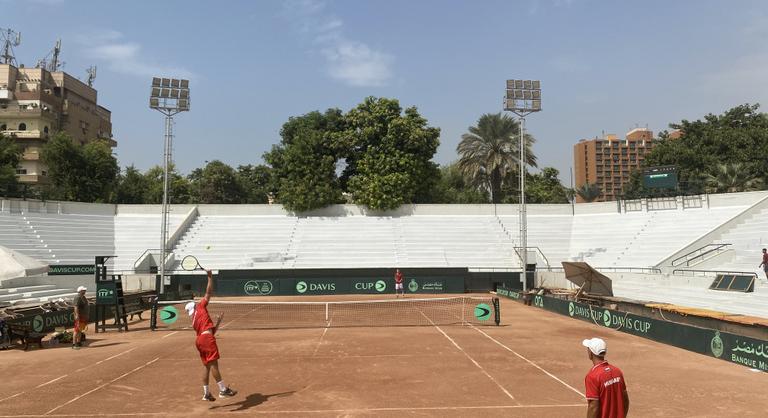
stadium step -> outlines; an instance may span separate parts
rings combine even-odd
[[[54,285],[34,285],[32,286],[13,287],[7,288],[0,288],[0,296],[5,295],[12,294],[16,294],[30,292],[46,290],[54,289],[57,287]]]
[[[71,292],[71,289],[53,288],[54,289],[41,290],[37,291],[25,292],[13,293],[2,295],[0,295],[0,301],[5,301],[12,302],[16,300],[31,298],[35,298],[50,297]]]

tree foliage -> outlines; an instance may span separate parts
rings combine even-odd
[[[246,200],[246,195],[244,190],[238,179],[236,171],[231,167],[218,160],[215,160],[208,163],[199,173],[199,177],[196,181],[191,183],[192,187],[192,193],[197,195],[197,202],[205,204],[225,204],[244,203]]]
[[[497,203],[501,202],[503,198],[503,189],[512,178],[510,174],[517,170],[520,162],[520,127],[518,122],[508,115],[500,113],[482,115],[478,120],[477,125],[468,128],[468,133],[463,134],[461,142],[457,145],[457,151],[459,155],[459,167],[470,182],[487,190],[490,194],[492,202]],[[531,136],[526,134],[525,141],[525,157],[527,166],[536,167],[537,161],[532,149],[535,139]]]
[[[112,154],[111,148],[107,142],[98,140],[89,142],[83,146],[76,145],[67,133],[58,133],[43,147],[41,155],[42,160],[47,166],[52,185],[49,197],[64,200],[88,202],[109,202],[113,200],[119,169],[116,160]]]
[[[669,139],[666,131],[660,134],[661,139],[645,160],[644,166],[673,165],[677,167],[681,194],[701,193],[713,189],[712,177],[725,176],[724,168],[738,168],[739,183],[729,187],[714,187],[714,190],[742,191],[765,187],[768,181],[768,115],[758,112],[759,105],[744,104],[728,110],[720,115],[708,114],[701,120],[690,121],[684,120],[679,123],[670,124],[671,128],[681,130],[682,136],[678,139]],[[636,197],[653,196],[661,192],[645,189],[640,180],[640,173],[635,173],[631,183],[626,189],[626,195]]]
[[[6,137],[0,134],[0,196],[16,196],[19,192],[20,188],[16,176],[16,169],[19,164],[21,157],[21,149],[12,138]]]
[[[457,163],[452,163],[440,168],[440,176],[434,190],[431,194],[431,203],[454,204],[480,204],[489,202],[489,197],[486,191],[475,186],[469,183],[459,168]]]
[[[132,165],[127,167],[124,174],[121,173],[118,179],[118,184],[116,196],[116,203],[121,204],[142,204],[146,203],[146,195],[148,191],[148,181],[141,172]]]
[[[538,173],[529,175],[526,179],[526,199],[527,203],[538,204],[542,204],[569,203],[569,189],[563,186],[558,177],[560,172],[552,167],[545,167]]]
[[[244,203],[259,204],[263,204],[268,203],[270,195],[276,194],[273,177],[270,168],[264,165],[250,165],[242,165],[238,166],[236,176],[244,192]]]
[[[391,99],[369,97],[345,116],[345,129],[340,137],[346,151],[347,164],[345,175],[349,179],[348,188],[355,202],[376,210],[394,209],[402,204],[418,202],[420,197],[426,196],[434,186],[439,176],[437,165],[431,161],[439,144],[439,129],[428,126],[426,119],[421,116],[415,107],[406,108],[404,113],[397,100]]]
[[[597,184],[589,183],[587,182],[580,187],[576,188],[575,193],[579,196],[586,202],[592,202],[598,198],[602,193],[599,186]]]

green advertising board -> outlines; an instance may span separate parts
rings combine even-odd
[[[303,295],[358,294],[383,294],[394,293],[394,280],[382,278],[343,278],[337,279],[300,277],[289,279],[240,279],[218,280],[216,284],[216,291],[218,295],[245,296]],[[463,280],[456,278],[443,279],[439,278],[414,278],[406,281],[406,291],[410,293],[458,293],[463,292]]]
[[[115,282],[111,281],[107,281],[103,282],[97,282],[96,301],[96,305],[114,305],[116,302],[116,287]]]
[[[628,313],[542,295],[534,295],[532,306],[536,307],[608,328],[646,338],[749,367],[753,369],[768,372],[768,342],[724,332],[656,319]],[[522,301],[521,294],[512,290],[499,288],[497,294],[515,300]]]
[[[49,265],[48,275],[93,275],[95,272],[95,266],[92,264],[85,264],[83,265]]]

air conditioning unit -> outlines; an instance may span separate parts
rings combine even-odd
[[[0,101],[6,101],[13,100],[13,92],[10,90],[6,88],[0,88]]]

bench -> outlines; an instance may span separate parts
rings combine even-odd
[[[124,312],[126,316],[130,316],[130,319],[132,322],[135,315],[139,317],[139,320],[143,320],[142,315],[143,313],[151,308],[151,297],[147,296],[141,296],[143,297],[131,298],[126,298],[124,305]]]
[[[19,339],[25,346],[24,350],[27,351],[31,343],[37,343],[40,348],[43,348],[42,341],[46,334],[34,332],[30,326],[16,323],[8,324],[10,341],[13,342],[14,339]]]

